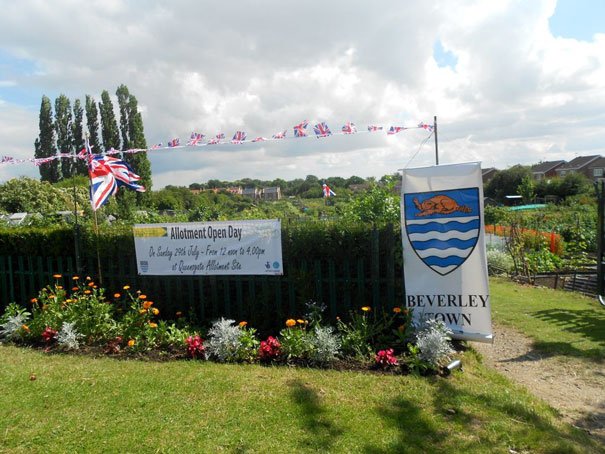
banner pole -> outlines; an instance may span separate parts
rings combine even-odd
[[[434,133],[435,149],[435,159],[436,165],[439,165],[438,143],[437,128],[437,116],[434,116],[434,122],[433,129]]]

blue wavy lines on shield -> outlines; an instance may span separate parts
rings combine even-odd
[[[445,241],[437,239],[431,239],[424,241],[412,241],[412,245],[416,251],[428,249],[430,248],[442,250],[446,250],[452,248],[456,248],[460,250],[464,250],[471,249],[475,246],[477,239],[476,237],[465,240],[454,238]]]
[[[473,230],[478,230],[480,226],[480,222],[478,218],[476,218],[465,221],[467,222],[452,221],[444,223],[440,222],[415,223],[408,223],[407,228],[408,234],[435,232],[447,232],[453,230],[460,232],[467,232]]]

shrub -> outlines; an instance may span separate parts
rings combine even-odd
[[[75,350],[79,349],[79,340],[82,336],[75,328],[75,323],[71,322],[64,322],[60,330],[57,335],[57,343],[61,346],[69,350]]]
[[[491,249],[486,252],[487,258],[488,270],[490,275],[495,275],[505,273],[511,273],[514,269],[514,264],[512,258],[508,253],[494,249]]]
[[[291,319],[286,322],[287,328],[283,329],[279,334],[279,338],[281,343],[281,347],[282,357],[287,361],[294,361],[305,362],[309,361],[313,353],[314,347],[314,341],[313,337],[306,329],[306,324],[300,322],[297,326],[295,320]]]
[[[191,358],[196,359],[205,359],[206,355],[205,348],[203,344],[204,340],[198,335],[193,336],[188,336],[186,340],[187,348],[188,353]]]
[[[206,345],[206,350],[209,356],[221,362],[235,361],[238,357],[238,351],[241,345],[242,330],[236,325],[234,320],[221,318],[213,323],[208,332],[208,339]]]
[[[311,361],[317,364],[324,365],[334,361],[340,352],[341,341],[338,335],[334,334],[334,329],[331,327],[316,326],[313,330],[311,340],[312,348],[310,356]]]
[[[417,340],[416,344],[419,350],[421,359],[435,369],[454,352],[450,344],[450,338],[452,331],[447,327],[443,321],[432,319],[425,319],[422,324],[416,335]]]

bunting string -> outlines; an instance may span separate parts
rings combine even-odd
[[[252,139],[247,139],[247,133],[243,131],[236,131],[231,140],[227,139],[224,133],[219,133],[212,137],[206,139],[204,134],[192,132],[186,144],[181,144],[180,138],[174,138],[168,141],[165,147],[161,142],[148,148],[139,148],[124,150],[116,150],[111,148],[100,155],[132,154],[144,152],[213,146],[220,146],[232,144],[238,145],[243,144],[286,140],[291,139],[295,140],[314,137],[318,139],[336,135],[350,135],[364,133],[378,133],[386,130],[386,135],[394,135],[409,129],[423,129],[429,131],[432,136],[434,125],[420,122],[417,126],[391,126],[387,129],[382,126],[374,125],[367,126],[367,130],[359,130],[354,122],[348,122],[338,131],[333,133],[326,122],[320,122],[313,126],[313,136],[307,130],[309,124],[306,120],[292,127],[293,135],[288,137],[288,130],[282,130],[269,137],[259,136]],[[60,152],[52,156],[40,158],[19,159],[4,155],[0,161],[0,165],[11,165],[32,162],[37,166],[62,158],[81,159],[86,159],[86,150],[77,153]]]

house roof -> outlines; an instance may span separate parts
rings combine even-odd
[[[589,167],[592,168],[605,168],[605,157],[600,157],[600,158],[590,163]]]
[[[600,155],[593,155],[589,156],[582,156],[574,158],[573,160],[559,167],[557,171],[577,170],[581,169],[585,167],[589,164],[601,157]]]
[[[565,164],[565,160],[559,160],[555,161],[548,161],[539,163],[532,166],[531,169],[532,173],[546,173],[550,171],[554,170],[564,164]]]
[[[498,170],[497,169],[493,167],[488,168],[482,169],[482,176],[484,176],[494,172]]]

